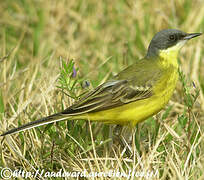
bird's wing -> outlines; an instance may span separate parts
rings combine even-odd
[[[95,89],[87,94],[78,101],[73,104],[73,105],[62,112],[62,114],[75,115],[90,112],[95,112],[105,110],[123,105],[131,102],[136,101],[143,99],[148,98],[153,95],[153,91],[152,87],[154,86],[155,81],[157,81],[160,76],[161,72],[156,68],[152,68],[150,72],[149,69],[138,69],[140,65],[136,64],[131,66],[132,70],[129,68],[123,71],[115,77],[117,80],[112,80],[105,83],[99,86]],[[140,74],[142,70],[142,75]]]

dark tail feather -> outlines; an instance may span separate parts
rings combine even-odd
[[[26,130],[36,127],[43,125],[52,123],[54,122],[63,120],[68,119],[68,118],[67,114],[66,116],[60,113],[56,113],[56,114],[51,115],[35,121],[27,123],[27,124],[21,126],[10,130],[0,135],[0,136],[4,136],[10,134],[12,134]]]

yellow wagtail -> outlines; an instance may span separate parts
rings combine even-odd
[[[143,59],[139,60],[116,75],[113,79],[108,81],[89,92],[71,106],[59,113],[54,114],[10,130],[0,135],[3,136],[15,133],[35,127],[67,119],[71,120],[82,119],[93,121],[100,121],[105,123],[136,126],[134,125],[159,112],[168,102],[175,88],[178,78],[178,64],[177,59],[178,53],[182,46],[190,39],[201,35],[201,33],[187,33],[174,29],[168,29],[158,32],[151,41],[146,55]]]

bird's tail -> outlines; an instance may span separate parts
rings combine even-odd
[[[69,117],[64,115],[61,113],[57,113],[52,115],[51,115],[40,119],[32,122],[30,122],[19,127],[15,128],[12,129],[0,135],[1,136],[5,136],[5,135],[17,133],[23,131],[36,127],[43,125],[52,123],[58,121],[64,120],[69,118]]]

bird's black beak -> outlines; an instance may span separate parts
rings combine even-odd
[[[202,35],[202,33],[188,33],[190,34],[186,34],[186,36],[182,39],[187,40],[188,40],[198,36]]]

